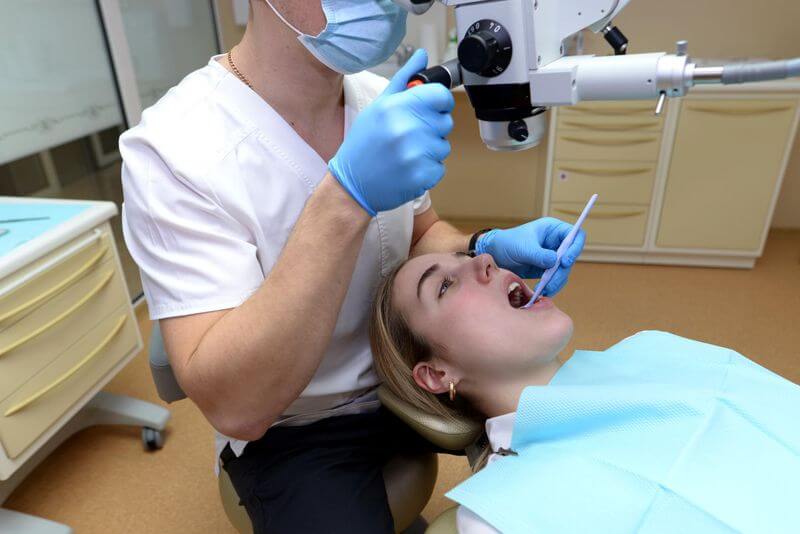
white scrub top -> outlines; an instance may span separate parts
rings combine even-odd
[[[257,289],[274,266],[308,198],[327,172],[327,163],[266,102],[217,62],[218,56],[183,80],[142,115],[141,123],[120,137],[124,199],[123,226],[126,243],[139,268],[152,320],[237,307]],[[377,405],[373,390],[378,380],[373,368],[368,336],[368,316],[375,289],[381,277],[409,256],[414,216],[431,207],[427,194],[394,210],[380,213],[370,222],[331,341],[310,384],[284,414],[285,423],[304,424],[335,414],[354,412],[353,404],[373,410]],[[344,77],[345,125],[346,132],[356,115],[385,89],[388,80],[367,72]],[[218,435],[218,453],[229,440],[235,453],[240,455],[246,443]]]

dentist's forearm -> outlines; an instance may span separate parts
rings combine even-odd
[[[465,234],[446,222],[437,217],[424,231],[421,235],[412,245],[410,252],[411,257],[430,253],[443,252],[467,252],[471,234]],[[419,222],[415,220],[415,225]],[[424,214],[419,217],[424,217]]]
[[[215,428],[233,437],[252,440],[259,438],[307,386],[318,367],[330,340],[355,267],[370,217],[360,208],[331,176],[327,175],[307,203],[276,264],[258,290],[242,305],[225,313],[203,336],[183,370],[184,387]]]

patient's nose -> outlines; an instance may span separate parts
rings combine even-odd
[[[475,272],[477,280],[482,283],[488,283],[497,272],[497,268],[491,255],[487,254],[481,254],[473,259],[470,266]]]

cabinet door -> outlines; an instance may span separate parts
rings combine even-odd
[[[781,172],[797,104],[796,100],[716,100],[686,99],[681,105],[677,134],[669,170],[656,244],[665,248],[689,248],[758,251],[774,191]]]

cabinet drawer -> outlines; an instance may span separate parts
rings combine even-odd
[[[560,116],[576,118],[579,117],[583,118],[590,117],[620,118],[661,118],[654,115],[656,104],[655,100],[632,100],[630,101],[585,101],[573,106],[566,106],[557,108]]]
[[[4,399],[22,384],[56,358],[63,348],[72,344],[114,310],[129,302],[120,273],[115,270],[116,264],[110,260],[95,267],[67,288],[8,327],[0,332],[0,400]]]
[[[102,379],[119,362],[136,347],[138,339],[135,320],[126,304],[106,314],[104,319],[67,348],[52,362],[11,395],[0,403],[0,441],[10,459],[16,458],[43,433],[60,419],[82,396]]]
[[[4,330],[11,324],[43,304],[100,264],[114,257],[113,247],[108,233],[98,233],[83,236],[54,250],[48,254],[16,272],[0,282],[0,330]]]
[[[631,133],[603,132],[580,130],[565,130],[558,130],[556,135],[555,158],[561,160],[651,161],[657,161],[659,155],[661,136],[660,132],[639,132]]]
[[[551,181],[551,202],[585,202],[596,192],[602,202],[614,204],[650,204],[656,169],[655,163],[640,163],[597,161],[554,161]]]
[[[632,117],[610,118],[600,116],[574,117],[569,117],[559,116],[558,125],[559,130],[569,129],[602,132],[637,132],[641,131],[654,132],[661,132],[663,128],[663,121],[659,118]]]
[[[655,103],[648,102],[631,104],[611,102],[612,103],[595,103],[567,108],[560,108],[558,114],[558,129],[574,129],[607,132],[643,131],[662,132],[665,114],[658,116],[654,115]]]
[[[642,206],[620,205],[610,205],[598,203],[584,223],[583,228],[587,234],[587,244],[592,245],[621,246],[643,246],[648,217],[648,208]],[[570,223],[575,223],[586,203],[552,203],[549,214]]]

